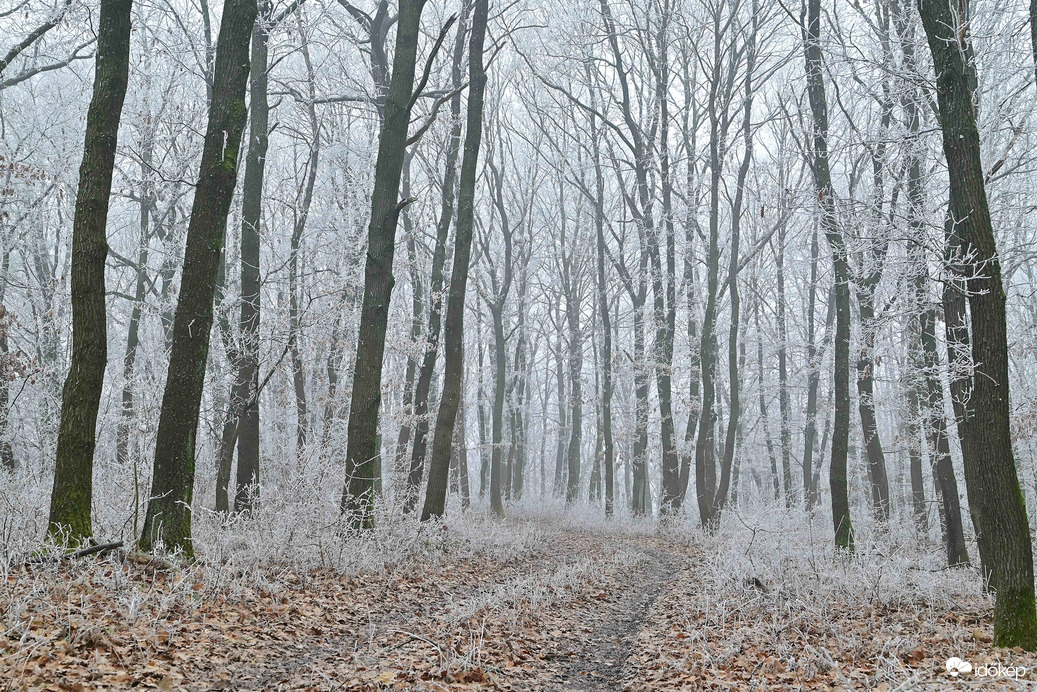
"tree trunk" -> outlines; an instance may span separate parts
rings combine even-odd
[[[796,501],[796,494],[792,479],[791,456],[791,411],[790,390],[788,378],[788,336],[786,314],[785,268],[784,264],[787,232],[787,222],[783,219],[778,227],[777,234],[776,265],[777,297],[778,359],[780,433],[779,438],[783,483],[786,506],[790,508]],[[808,488],[805,484],[804,494]]]
[[[928,532],[928,511],[926,502],[922,468],[922,437],[920,421],[921,417],[921,392],[920,371],[916,369],[919,364],[916,357],[912,357],[912,370],[909,374],[911,379],[907,388],[908,417],[907,432],[907,444],[909,460],[910,488],[912,509],[918,533],[924,537]]]
[[[813,460],[816,438],[817,398],[820,380],[820,362],[823,349],[819,350],[816,343],[815,320],[818,274],[819,248],[816,223],[811,238],[811,248],[810,283],[808,289],[807,328],[807,371],[808,386],[806,412],[806,423],[804,433],[804,448],[802,470],[805,506],[808,511],[812,511],[818,502],[817,489],[813,482],[814,474]],[[831,332],[831,325],[834,318],[834,303],[829,301],[828,316],[826,320],[826,338]]]
[[[484,375],[484,346],[482,336],[482,313],[479,311],[476,327],[476,342],[478,353],[478,379],[476,400],[479,447],[480,477],[479,495],[482,499],[489,487],[489,467],[488,444],[486,430],[486,425]]]
[[[940,375],[941,364],[936,337],[937,307],[928,297],[926,289],[927,263],[924,247],[909,242],[908,251],[916,268],[914,273],[917,316],[916,334],[919,340],[924,387],[919,396],[923,412],[921,421],[930,451],[935,484],[941,507],[941,524],[943,528],[949,566],[969,563],[956,478],[951,457],[944,405],[944,391]],[[908,223],[914,237],[924,237],[925,215],[924,185],[922,178],[922,147],[916,144],[909,149],[910,159],[907,173]],[[904,56],[905,64],[912,75],[917,74],[913,25],[895,3],[891,12]],[[919,133],[921,124],[920,109],[921,95],[917,86],[901,98],[910,133]]]
[[[392,272],[398,217],[403,204],[398,198],[408,135],[421,16],[425,0],[401,0],[397,25],[396,47],[389,90],[386,98],[375,172],[365,270],[365,288],[361,313],[348,425],[345,483],[340,506],[355,529],[373,528],[373,497],[380,453],[377,444],[381,391],[381,378],[390,298],[394,282]]]
[[[450,100],[452,123],[447,148],[442,189],[442,199],[431,269],[430,286],[431,303],[426,334],[426,347],[421,363],[414,398],[414,411],[415,421],[414,440],[407,482],[407,494],[404,507],[409,513],[416,507],[427,454],[429,425],[429,394],[437,360],[442,318],[443,302],[444,269],[449,232],[455,211],[455,185],[461,138],[462,125],[460,116],[461,96],[458,91]],[[452,89],[457,90],[462,86],[464,42],[472,1],[465,0],[462,5],[462,11],[456,34],[452,62]]]
[[[230,419],[236,423],[238,460],[234,501],[234,512],[247,512],[252,510],[258,498],[260,443],[260,421],[258,400],[252,405],[251,400],[258,395],[260,348],[260,302],[261,280],[260,266],[263,189],[269,134],[268,73],[268,57],[270,0],[257,0],[258,13],[252,36],[249,96],[250,118],[242,195],[242,211],[240,259],[241,300],[239,321],[240,335],[237,380],[242,404],[232,408]]]
[[[298,264],[302,238],[305,231],[311,208],[321,149],[320,125],[316,113],[315,100],[316,96],[315,75],[305,32],[300,27],[300,36],[304,61],[306,66],[308,94],[307,112],[311,141],[302,196],[295,211],[294,227],[290,242],[289,267],[289,326],[290,354],[297,415],[296,442],[296,455],[301,454],[305,448],[310,427],[305,383],[306,379],[300,344],[302,325],[301,320],[299,274]],[[258,400],[255,407],[258,410]]]
[[[580,303],[578,282],[582,279],[577,275],[571,277],[571,283],[566,294],[566,313],[569,335],[569,346],[570,416],[570,433],[567,454],[566,502],[570,504],[578,499],[582,461],[581,457],[583,413],[582,379],[583,361],[583,335],[580,323]]]
[[[655,34],[656,41],[655,52],[657,64],[653,71],[656,78],[656,95],[659,105],[659,164],[662,210],[662,225],[665,236],[665,267],[661,268],[659,234],[650,222],[645,224],[653,260],[653,302],[656,332],[656,384],[659,402],[662,455],[661,471],[662,483],[661,511],[674,514],[681,505],[683,493],[680,481],[680,468],[672,401],[672,368],[676,319],[676,258],[672,200],[673,190],[669,148],[670,113],[669,108],[670,72],[669,46],[672,39],[668,30],[673,10],[670,0],[664,0],[660,8],[660,25]]]
[[[105,266],[108,253],[106,230],[119,125],[128,83],[132,0],[102,0],[98,28],[94,89],[88,113],[84,149],[74,215],[71,266],[72,358],[63,391],[53,487],[48,524],[48,536],[58,540],[67,539],[70,545],[80,544],[91,537],[92,480],[96,425],[107,358],[107,312],[105,302]]]
[[[507,382],[506,376],[507,364],[503,318],[503,305],[499,303],[490,307],[494,339],[494,394],[491,412],[491,455],[490,478],[490,509],[497,515],[503,517],[503,470],[502,466],[503,444],[503,420],[505,393]]]
[[[174,323],[170,358],[157,435],[152,487],[143,532],[139,539],[140,548],[147,552],[160,543],[170,550],[181,550],[186,557],[194,554],[191,536],[191,512],[195,466],[195,444],[213,314],[213,300],[225,235],[226,222],[235,186],[240,144],[247,117],[245,94],[249,72],[249,44],[257,12],[256,0],[226,0],[215,58],[213,95],[187,237],[181,285]]]
[[[973,104],[974,64],[966,58],[972,53],[967,34],[967,11],[958,17],[943,0],[919,0],[919,8],[935,66],[938,102],[950,185],[948,224],[953,239],[961,242],[956,254],[951,256],[951,271],[966,279],[972,327],[972,357],[975,372],[966,417],[961,423],[964,429],[963,452],[967,491],[977,531],[983,569],[996,593],[994,612],[994,645],[1037,649],[1037,613],[1035,609],[1033,558],[1026,508],[1017,477],[1011,440],[1006,313],[1000,266],[985,190],[980,141]]]
[[[137,274],[133,304],[127,331],[126,348],[123,359],[123,382],[120,417],[116,433],[116,463],[121,468],[126,469],[130,462],[131,435],[135,406],[133,385],[142,311],[149,287],[147,267],[151,234],[150,225],[154,202],[153,171],[154,131],[150,129],[144,133],[141,155],[141,169],[142,183],[140,193],[139,222],[140,237],[137,261]]]
[[[10,264],[10,248],[5,248],[0,263],[0,469],[12,472],[17,468],[12,445],[9,438],[9,417],[10,407],[9,384],[10,380],[8,373],[11,358],[9,350],[8,333],[11,323],[4,300]]]
[[[605,268],[604,207],[604,181],[600,168],[600,158],[595,147],[596,199],[595,208],[595,219],[598,302],[602,327],[602,345],[601,362],[602,384],[602,430],[604,462],[605,508],[606,517],[611,517],[614,511],[615,489],[615,451],[612,427],[612,403],[613,389],[611,325]],[[593,139],[596,148],[597,139]]]
[[[436,424],[427,490],[422,515],[422,521],[442,515],[445,509],[449,461],[454,427],[462,393],[461,388],[463,371],[464,307],[472,245],[474,220],[474,204],[479,152],[482,138],[483,105],[486,80],[483,51],[488,15],[489,0],[474,0],[469,48],[469,77],[470,81],[464,150],[459,187],[455,246],[444,331],[444,385]],[[491,489],[493,470],[491,466]]]
[[[560,312],[556,305],[557,318],[556,323],[556,354],[555,372],[558,422],[557,429],[553,492],[556,497],[560,497],[564,494],[565,478],[567,473],[566,454],[566,433],[568,429],[568,398],[566,394],[566,382],[564,374],[564,353],[563,344],[564,340]]]
[[[411,314],[410,346],[413,350],[421,342],[422,323],[425,311],[423,282],[418,265],[415,228],[409,210],[405,208],[400,212],[406,240],[408,270],[412,293]],[[394,472],[403,479],[408,472],[409,447],[414,424],[414,391],[418,365],[416,358],[409,352],[407,357],[403,391],[403,402],[402,419],[399,430],[394,455]],[[413,152],[410,152],[405,161],[401,184],[401,196],[405,199],[410,196],[410,172]]]
[[[853,552],[853,535],[847,485],[847,469],[849,434],[849,414],[850,281],[847,255],[843,235],[836,216],[835,199],[828,157],[828,120],[820,37],[820,0],[808,0],[804,33],[804,45],[807,79],[807,88],[813,119],[812,143],[814,156],[813,174],[820,206],[821,224],[832,253],[835,285],[834,290],[835,314],[834,376],[835,404],[830,475],[835,543],[838,549]]]
[[[731,212],[731,234],[729,254],[728,286],[730,297],[729,351],[728,356],[730,401],[724,453],[721,468],[721,477],[713,503],[714,511],[713,521],[715,526],[726,503],[731,480],[731,474],[736,448],[736,436],[740,423],[741,403],[740,398],[739,359],[740,295],[738,285],[740,230],[743,204],[746,181],[753,155],[752,122],[753,87],[752,76],[755,64],[756,33],[758,21],[754,15],[753,28],[746,46],[747,59],[745,82],[745,98],[742,128],[745,149],[737,177],[736,190]]]

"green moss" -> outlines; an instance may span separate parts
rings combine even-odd
[[[1037,651],[1037,606],[1032,588],[1011,592],[1004,590],[997,594],[995,605],[993,642],[995,646],[1005,648],[1020,647],[1028,651]]]

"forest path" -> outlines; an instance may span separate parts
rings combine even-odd
[[[597,594],[598,606],[577,606],[564,615],[573,623],[582,621],[587,624],[554,631],[561,634],[549,641],[549,648],[540,655],[547,660],[558,660],[564,663],[544,683],[546,689],[583,691],[587,692],[630,689],[626,681],[639,676],[632,668],[630,659],[637,651],[639,637],[649,625],[649,614],[660,595],[670,590],[686,561],[683,546],[675,546],[664,540],[639,538],[630,540],[631,545],[621,547],[638,557],[637,561],[616,572]]]
[[[678,573],[687,581],[692,552],[685,543],[647,527],[610,532],[558,526],[536,519],[529,525],[534,537],[518,547],[505,540],[515,532],[502,531],[500,544],[468,549],[462,541],[380,573],[348,576],[328,571],[276,574],[277,582],[253,579],[213,593],[190,577],[139,572],[136,566],[100,561],[50,573],[51,598],[34,600],[24,613],[33,619],[21,642],[0,647],[0,679],[14,684],[4,689],[125,689],[140,687],[185,690],[346,690],[365,692],[388,690],[642,690],[640,668],[654,664],[659,654],[643,655],[655,635],[647,621],[656,599],[669,595]],[[124,604],[136,589],[159,598],[142,601],[135,614],[126,613]]]

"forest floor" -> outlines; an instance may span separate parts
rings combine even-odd
[[[810,558],[783,560],[777,571],[758,559],[750,569],[724,555],[751,557],[758,530],[730,551],[718,550],[715,541],[732,539],[645,526],[612,530],[583,525],[555,526],[541,518],[525,518],[518,547],[492,549],[440,528],[441,537],[397,564],[374,570],[267,568],[240,575],[208,565],[180,568],[131,561],[120,555],[41,565],[9,564],[0,591],[0,690],[90,690],[144,688],[198,690],[626,690],[1033,689],[1037,657],[1019,650],[999,651],[989,645],[991,602],[979,592],[965,590],[945,600],[931,595],[955,575],[888,565],[877,570],[850,565],[821,565]],[[944,664],[953,655],[971,662],[974,671],[951,678]],[[921,579],[919,588],[908,587],[904,580]],[[956,579],[975,581],[967,570]]]

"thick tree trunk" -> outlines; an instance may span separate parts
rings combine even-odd
[[[853,551],[853,532],[848,494],[847,472],[850,414],[849,376],[850,320],[850,280],[848,262],[844,239],[836,216],[835,199],[828,157],[828,117],[820,38],[820,0],[808,0],[804,33],[804,44],[808,93],[813,119],[813,174],[820,207],[821,224],[832,253],[835,285],[834,290],[835,313],[834,376],[835,403],[830,476],[835,543],[838,549]]]
[[[107,314],[105,302],[105,266],[108,253],[106,229],[119,124],[128,83],[132,0],[104,0],[101,4],[98,32],[94,89],[87,117],[86,135],[73,223],[71,275],[72,331],[72,359],[63,390],[54,479],[48,524],[48,535],[55,539],[67,538],[72,546],[91,538],[92,480],[96,425],[107,358]]]
[[[951,270],[967,280],[972,331],[972,357],[975,372],[966,417],[960,424],[964,429],[963,452],[967,491],[977,531],[983,569],[996,595],[994,614],[994,643],[998,646],[1037,649],[1037,613],[1035,607],[1032,546],[1026,510],[1015,467],[1011,438],[1006,312],[1000,265],[985,189],[980,142],[973,104],[974,64],[966,58],[970,54],[967,9],[959,17],[945,0],[919,0],[919,8],[935,66],[938,103],[950,184],[948,224],[953,239],[961,239],[957,254],[950,257]]]
[[[364,295],[361,313],[348,425],[345,483],[340,506],[355,529],[373,528],[373,496],[379,468],[378,429],[381,398],[381,379],[389,305],[394,280],[392,273],[398,217],[403,204],[398,198],[408,135],[421,16],[425,0],[401,0],[397,25],[396,47],[389,90],[385,100],[384,119],[379,139],[366,258]]]
[[[479,152],[482,138],[483,109],[486,75],[483,59],[483,49],[487,26],[489,0],[474,0],[469,48],[469,77],[470,81],[464,151],[458,193],[458,204],[455,247],[444,330],[444,385],[436,424],[427,490],[422,515],[422,521],[443,515],[445,508],[450,454],[456,418],[461,399],[461,389],[463,370],[464,309],[474,225],[474,204]],[[492,476],[494,470],[491,465],[491,494],[493,485]]]
[[[226,0],[215,58],[213,96],[188,232],[181,286],[173,328],[171,352],[157,435],[152,487],[143,532],[138,541],[141,549],[148,552],[158,544],[193,556],[191,533],[191,512],[195,466],[195,444],[213,314],[213,299],[224,242],[226,222],[235,186],[240,145],[247,117],[245,94],[249,72],[249,46],[257,11],[256,0]]]

